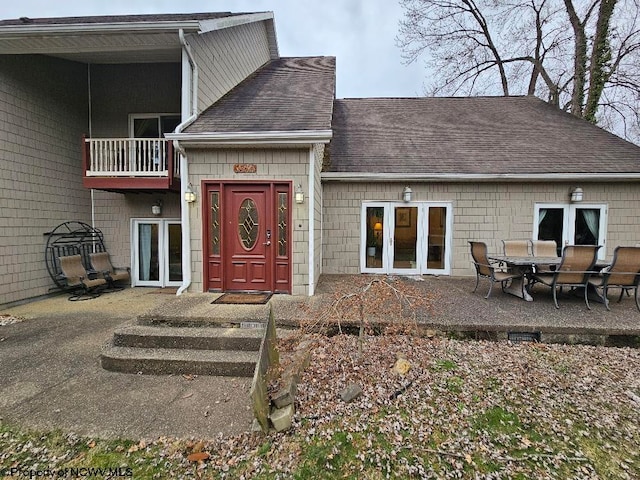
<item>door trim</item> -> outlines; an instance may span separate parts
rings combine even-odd
[[[449,275],[451,271],[452,248],[453,242],[453,202],[443,201],[419,201],[406,203],[402,202],[368,201],[362,202],[361,209],[360,248],[360,273],[396,274],[407,275]],[[412,268],[393,268],[395,242],[394,236],[396,216],[395,212],[397,207],[417,207],[416,267]],[[441,227],[445,230],[444,247],[444,267],[440,269],[428,268],[429,238],[429,211],[431,207],[445,208],[446,214],[445,222]],[[380,267],[367,267],[366,249],[367,227],[366,223],[367,215],[367,208],[383,208],[382,255]]]
[[[130,236],[131,258],[131,278],[132,286],[173,287],[178,287],[182,285],[182,281],[169,281],[169,275],[170,261],[168,235],[169,235],[169,225],[181,225],[181,220],[173,218],[131,218]],[[141,224],[153,224],[158,225],[158,233],[159,271],[158,280],[140,280],[139,275],[138,265],[139,259],[139,251],[138,247],[139,233],[138,226]]]

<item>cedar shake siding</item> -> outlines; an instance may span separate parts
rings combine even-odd
[[[44,253],[46,237],[42,235],[64,221],[75,220],[91,223],[90,192],[82,187],[81,135],[86,132],[88,115],[87,68],[81,64],[43,56],[17,56],[1,55],[0,60],[0,186],[0,278],[0,305],[45,294],[53,284],[45,266]]]
[[[270,48],[267,30],[266,22],[256,22],[235,27],[189,36],[187,40],[192,49],[198,68],[198,113],[209,107],[253,72],[270,60]]]
[[[501,239],[531,239],[533,228],[535,203],[567,203],[569,189],[576,184],[558,183],[467,183],[411,183],[414,201],[445,201],[453,203],[453,243],[451,276],[475,275],[469,252],[468,240],[478,240],[486,242],[490,252],[498,254],[502,251]],[[333,182],[324,184],[323,227],[323,274],[352,274],[360,272],[359,257],[360,246],[361,206],[362,201],[398,201],[405,183],[360,183]],[[640,188],[637,183],[599,183],[581,183],[584,190],[584,204],[605,204],[608,208],[607,241],[604,247],[606,257],[610,258],[616,245],[634,246],[640,240],[640,228],[638,224],[637,213],[640,208]]]

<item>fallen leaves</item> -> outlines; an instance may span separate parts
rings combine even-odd
[[[629,479],[640,478],[640,411],[634,397],[640,394],[640,350],[584,346],[513,344],[505,342],[457,341],[441,337],[423,338],[403,335],[362,337],[362,356],[358,355],[358,337],[343,335],[329,337],[314,334],[310,362],[298,385],[293,429],[285,433],[252,434],[204,439],[181,439],[164,438],[123,443],[113,448],[123,463],[147,469],[158,478],[310,478],[350,477],[369,478],[566,478],[585,479],[612,478]],[[0,431],[0,465],[21,464],[28,458],[52,469],[69,464],[86,466],[96,451],[104,449],[106,442],[69,434],[63,437],[64,450],[51,453],[50,440],[25,439]],[[362,389],[362,394],[347,404],[338,396],[352,383]],[[216,396],[197,406],[196,413],[215,414]],[[296,342],[289,338],[280,346],[283,362],[296,348]],[[394,370],[397,359],[405,359],[411,366],[403,375]],[[218,400],[227,398],[220,392]]]

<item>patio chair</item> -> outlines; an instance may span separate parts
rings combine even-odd
[[[587,286],[589,277],[596,262],[596,258],[597,252],[600,246],[590,245],[572,245],[564,247],[561,262],[556,271],[550,272],[532,273],[532,280],[551,287],[555,308],[559,308],[557,297],[557,289],[564,286],[584,288],[584,292],[585,302],[588,307]]]
[[[525,257],[530,256],[529,249],[529,242],[526,240],[502,240],[503,246],[503,251],[505,256],[518,257]]]
[[[81,255],[72,255],[68,256],[62,256],[58,258],[63,280],[65,284],[66,289],[72,291],[81,291],[81,294],[74,294],[68,298],[72,301],[99,297],[98,287],[106,285],[107,281],[103,278],[97,278],[91,279],[83,264]]]
[[[487,245],[483,242],[469,241],[473,261],[476,271],[476,284],[473,293],[477,290],[481,276],[490,280],[490,285],[488,293],[484,298],[488,299],[491,293],[494,283],[500,282],[504,292],[506,282],[523,276],[518,272],[510,272],[500,269],[497,264],[490,263],[487,257]]]
[[[557,249],[557,245],[555,240],[531,240],[531,247],[533,256],[544,257],[558,257]]]
[[[129,281],[130,277],[130,268],[122,267],[113,267],[108,252],[99,252],[89,254],[92,269],[105,279],[112,290],[120,290],[124,287],[117,286],[115,282],[124,281]]]
[[[640,311],[640,305],[638,297],[638,286],[640,282],[640,247],[625,247],[619,246],[615,248],[612,262],[610,266],[603,270],[597,275],[589,276],[588,284],[597,289],[602,289],[602,296],[606,309],[610,310],[607,294],[609,288],[621,288],[618,302],[620,302],[625,291],[633,290],[637,309]],[[587,299],[587,306],[590,307]]]

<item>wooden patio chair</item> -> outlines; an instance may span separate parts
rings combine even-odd
[[[81,294],[74,294],[68,298],[73,301],[99,297],[98,287],[106,285],[107,281],[103,278],[97,278],[91,279],[82,262],[82,256],[78,254],[79,255],[62,256],[58,258],[61,271],[62,271],[62,277],[65,283],[65,288],[71,291],[81,291]]]
[[[518,257],[526,257],[530,256],[529,248],[529,244],[528,240],[502,240],[503,246],[503,251],[505,256]]]
[[[505,271],[499,268],[498,264],[490,263],[487,257],[487,245],[483,242],[469,241],[473,261],[476,271],[476,283],[473,292],[477,290],[481,276],[490,280],[490,285],[488,293],[484,298],[488,299],[491,293],[494,283],[500,282],[504,292],[506,282],[523,276],[518,272],[511,272]]]
[[[557,297],[557,289],[564,286],[584,288],[585,303],[588,305],[587,290],[588,279],[593,272],[593,268],[596,262],[596,258],[597,252],[600,246],[590,245],[571,245],[564,247],[561,262],[556,271],[535,273],[532,276],[533,281],[538,282],[551,287],[555,307],[559,308]]]
[[[640,247],[625,247],[619,246],[615,248],[611,266],[603,270],[597,275],[591,275],[587,283],[597,289],[602,289],[602,295],[606,309],[610,310],[607,294],[609,288],[621,288],[618,302],[620,302],[625,291],[633,290],[637,309],[640,311],[640,305],[638,295],[638,286],[640,282]],[[590,307],[587,299],[587,306]]]
[[[126,281],[130,281],[130,268],[120,267],[114,267],[110,260],[109,254],[106,252],[99,252],[89,254],[92,269],[100,276],[106,280],[110,289],[116,290],[120,290],[124,287],[117,286],[115,282]]]

